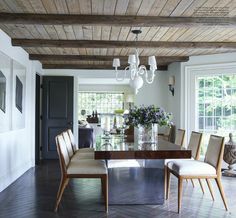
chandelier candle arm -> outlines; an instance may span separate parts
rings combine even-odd
[[[155,76],[155,75],[154,71],[151,71],[151,75],[149,80],[148,72],[147,71],[145,75],[146,81],[148,84],[152,84],[154,80]]]

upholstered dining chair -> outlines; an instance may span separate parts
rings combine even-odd
[[[202,138],[202,133],[193,131],[192,130],[188,146],[187,148],[191,150],[192,157],[191,159],[199,160],[200,154],[200,149]],[[176,160],[177,159],[167,159],[165,160],[165,164],[166,166],[168,162]],[[181,159],[184,160],[189,160],[187,159]],[[180,160],[179,158],[178,160]]]
[[[175,142],[174,143],[178,145],[183,146],[184,139],[185,135],[185,130],[183,129],[177,129],[176,133]]]
[[[211,134],[204,162],[197,160],[175,160],[167,163],[167,183],[166,200],[169,196],[170,182],[170,174],[175,175],[178,179],[178,214],[181,210],[182,190],[182,183],[183,179],[205,179],[207,183],[210,192],[213,200],[214,200],[213,192],[211,184],[209,179],[215,179],[217,185],[219,190],[226,210],[228,210],[226,199],[222,185],[221,180],[221,166],[223,157],[224,145],[224,137],[216,136]]]
[[[81,152],[81,149],[79,149],[75,152],[73,151],[72,142],[68,133],[68,131],[64,131],[62,134],[66,144],[66,149],[67,147],[68,154],[71,160],[78,159],[94,159],[94,152],[89,151],[89,149],[86,153],[85,151]]]
[[[57,194],[57,198],[55,208],[55,212],[57,212],[63,193],[68,183],[71,178],[97,178],[101,179],[102,187],[102,192],[104,196],[105,200],[105,207],[106,213],[108,210],[108,182],[107,169],[105,165],[104,161],[96,160],[84,160],[70,161],[70,158],[67,149],[66,144],[62,135],[57,135],[56,138],[57,151],[59,156],[61,172],[61,179],[58,192]]]
[[[158,133],[158,138],[161,139],[172,142],[174,142],[175,138],[175,126],[173,125],[169,126],[164,127],[164,129],[163,133]]]
[[[70,138],[70,139],[72,146],[72,147],[74,154],[77,152],[82,152],[80,153],[85,152],[94,152],[94,148],[80,148],[80,150],[76,144],[74,136],[70,128],[69,130],[68,128],[67,132]]]
[[[197,132],[193,131],[192,130],[188,146],[188,150],[189,148],[191,151],[192,156],[191,159],[194,160],[199,160],[200,154],[200,150],[202,139],[202,133]],[[168,162],[170,162],[175,160],[177,159],[166,159],[165,162],[165,177],[166,179],[167,171],[167,166]],[[198,180],[201,187],[202,192],[204,193],[204,189],[201,181],[200,179]],[[192,179],[191,180],[193,186],[194,188],[194,183]],[[183,160],[190,160],[188,159],[180,159]],[[188,181],[187,178],[186,181]],[[180,160],[179,158],[178,160]]]

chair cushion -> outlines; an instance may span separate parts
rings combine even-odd
[[[201,175],[206,176],[204,175],[215,176],[216,174],[216,170],[214,167],[207,163],[201,161],[193,160],[175,160],[174,161],[170,161],[167,165],[169,169],[173,170],[175,172],[180,175],[184,175],[197,176]]]
[[[191,159],[165,159],[164,163],[165,161],[165,165],[167,165],[169,162],[179,160],[177,161],[181,160],[185,161],[186,160],[194,160],[194,158],[192,156]]]
[[[77,152],[81,153],[86,152],[94,152],[94,148],[82,148],[76,151]]]
[[[67,174],[107,174],[107,169],[104,161],[96,160],[78,160],[76,161],[71,161],[69,165],[67,170]]]
[[[75,160],[88,159],[94,159],[94,152],[76,152],[71,159],[71,160]]]

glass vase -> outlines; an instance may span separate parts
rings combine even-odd
[[[158,124],[154,123],[148,126],[139,125],[138,128],[138,143],[141,144],[147,143],[152,144],[156,144],[158,140]]]

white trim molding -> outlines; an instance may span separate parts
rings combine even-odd
[[[195,80],[196,76],[203,75],[211,75],[209,74],[215,75],[224,73],[225,74],[229,74],[236,73],[236,62],[230,62],[228,63],[221,63],[215,64],[189,65],[182,64],[181,67],[181,103],[180,107],[181,115],[181,127],[185,129],[186,129],[186,137],[187,141],[189,141],[190,135],[192,130],[195,130],[196,117],[195,114],[196,114],[195,107]]]

